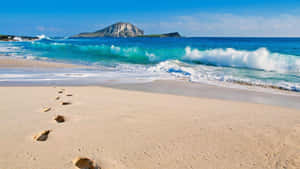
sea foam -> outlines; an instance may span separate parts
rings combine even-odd
[[[79,55],[83,56],[107,58],[110,59],[114,58],[114,59],[131,63],[152,64],[170,60],[191,61],[198,64],[231,67],[237,68],[258,69],[268,71],[274,71],[282,73],[289,72],[300,72],[300,57],[292,55],[270,52],[267,48],[259,48],[253,51],[245,50],[240,50],[232,48],[220,48],[201,50],[197,48],[193,48],[189,47],[164,49],[162,48],[146,48],[135,46],[121,46],[101,44],[93,45],[82,45],[70,44],[58,42],[51,43],[35,42],[32,47],[36,49],[46,49],[59,54],[62,53],[66,53],[70,52],[69,55],[74,55],[74,51],[80,57]]]
[[[276,87],[287,90],[296,91],[300,91],[300,87],[299,83],[287,82],[282,79],[278,79],[277,81],[268,80],[261,78],[256,79],[250,76],[241,74],[241,72],[237,69],[232,68],[228,67],[221,67],[209,66],[198,64],[191,65],[177,60],[169,60],[167,61],[161,62],[158,64],[149,68],[148,67],[148,71],[155,73],[160,73],[158,74],[166,73],[176,78],[189,80],[191,82],[197,82],[211,84],[215,84],[220,85],[220,82],[225,82],[239,84],[246,84],[250,86]],[[256,71],[252,70],[256,77],[266,76],[264,71]],[[272,76],[276,77],[277,73],[275,72],[268,72]]]
[[[45,39],[50,40],[51,38],[43,34],[41,35],[39,35],[37,36],[39,40]]]
[[[33,42],[9,43],[0,43],[0,53],[14,57],[21,56],[27,59],[34,59],[39,60],[44,59],[52,61],[62,61],[93,65],[98,67],[99,72],[94,72],[93,79],[121,79],[127,81],[134,81],[137,79],[177,79],[187,79],[192,82],[202,82],[206,83],[223,82],[235,82],[239,84],[246,84],[260,86],[273,86],[294,91],[300,91],[300,58],[298,53],[291,50],[277,50],[277,48],[271,47],[266,48],[262,45],[256,49],[251,45],[246,49],[218,47],[215,43],[212,47],[204,47],[198,44],[183,44],[171,46],[166,46],[162,40],[161,45],[153,44],[140,44],[134,41],[134,43],[126,43],[114,42],[110,39],[98,39],[92,40],[88,39],[78,40],[74,39],[70,40],[58,40],[54,38],[50,41],[44,36],[45,39]],[[54,75],[49,79],[66,78],[71,78],[80,79],[87,76],[64,76]],[[282,51],[277,53],[273,50]],[[98,42],[105,40],[109,42]],[[129,39],[129,41],[137,39]],[[36,78],[44,78],[40,76]]]
[[[215,49],[205,50],[201,51],[197,49],[193,49],[190,47],[185,47],[185,56],[183,57],[185,60],[196,61],[205,64],[209,64],[217,66],[238,67],[242,68],[259,69],[268,71],[287,72],[300,72],[300,59],[292,55],[288,55],[276,53],[271,53],[265,48],[260,48],[254,51],[237,50],[232,48],[222,49]]]

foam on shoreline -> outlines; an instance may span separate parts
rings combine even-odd
[[[187,80],[194,83],[213,85],[232,88],[249,89],[247,86],[251,87],[252,90],[261,90],[266,89],[266,92],[286,91],[289,92],[299,92],[298,88],[280,86],[276,85],[259,83],[255,83],[234,79],[220,80],[216,81],[209,79],[193,79],[194,77],[188,72],[178,70],[172,66],[167,69],[162,71],[159,67],[154,67],[147,69],[137,67],[133,68],[127,67],[117,67],[117,72],[115,68],[111,70],[99,67],[100,66],[88,66],[68,64],[55,62],[12,58],[6,57],[0,57],[0,67],[2,72],[0,78],[0,83],[7,85],[17,85],[19,86],[26,85],[30,82],[31,85],[51,85],[55,84],[68,85],[98,85],[114,83],[126,84],[127,83],[146,83],[158,80]],[[126,69],[128,71],[119,71]],[[168,72],[172,71],[170,76]],[[165,71],[168,73],[163,73]]]

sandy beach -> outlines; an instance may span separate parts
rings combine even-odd
[[[46,1],[24,1],[2,0],[1,4],[0,41],[0,169],[300,169],[300,0],[286,1],[237,1],[233,0],[187,1],[124,1],[120,0],[108,1]]]
[[[0,143],[1,147],[0,156],[0,167],[5,169],[28,168],[50,169],[55,168],[75,168],[71,161],[76,157],[87,157],[91,159],[104,169],[174,168],[237,168],[286,168],[295,169],[300,167],[300,110],[258,104],[172,95],[121,90],[103,87],[0,87],[1,114]],[[32,137],[45,130],[51,130],[47,140],[42,142],[36,141]],[[53,119],[56,115],[63,115],[67,120],[63,123],[58,123]],[[61,105],[62,101],[72,103],[69,105]],[[44,107],[52,108],[48,111],[43,113]],[[62,93],[57,93],[63,89]]]
[[[1,114],[0,141],[0,168],[11,169],[36,168],[43,169],[63,168],[68,169],[76,168],[73,161],[77,157],[85,157],[90,159],[102,169],[157,169],[166,168],[179,169],[186,168],[251,169],[272,169],[277,168],[296,169],[300,168],[300,108],[298,103],[300,98],[298,93],[286,92],[276,94],[256,91],[226,88],[210,85],[189,83],[185,81],[156,81],[151,83],[131,84],[108,84],[88,86],[25,86],[20,85],[0,87],[0,110]],[[30,60],[3,58],[0,61],[0,67],[13,69],[22,68],[75,68],[81,66]],[[37,138],[40,132],[48,133],[46,137]]]
[[[0,57],[0,68],[45,68],[43,69],[48,68],[54,69],[57,68],[86,68],[86,66],[63,63],[53,62],[46,61],[32,60],[20,58],[18,59],[9,57],[1,56]]]

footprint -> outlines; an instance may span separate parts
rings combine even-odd
[[[67,94],[66,96],[70,97],[74,95],[72,94]]]
[[[46,141],[48,138],[48,136],[51,131],[50,130],[46,130],[42,132],[33,137],[34,140],[39,141]]]
[[[51,109],[51,107],[45,107],[43,110],[43,112],[49,112]]]
[[[101,168],[94,163],[96,162],[94,162],[88,158],[84,157],[78,157],[74,159],[73,162],[73,163],[77,168],[82,169],[99,169]]]
[[[54,121],[55,119],[57,123],[61,123],[65,122],[65,117],[61,115],[58,115],[54,117]]]
[[[69,102],[61,102],[61,105],[71,105],[73,103]]]
[[[65,90],[66,89],[62,89],[57,92],[60,94],[62,94]]]
[[[59,100],[61,98],[58,96],[54,99]]]

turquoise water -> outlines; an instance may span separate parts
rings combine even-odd
[[[18,82],[23,80],[32,81],[41,81],[46,79],[49,82],[57,80],[63,81],[68,79],[79,80],[84,80],[88,83],[105,80],[110,81],[114,80],[127,82],[148,81],[163,79],[187,79],[192,82],[207,83],[230,83],[234,82],[251,84],[261,86],[274,86],[294,91],[300,91],[300,38],[95,38],[87,39],[47,38],[32,42],[0,42],[0,55],[11,57],[19,57],[27,59],[46,60],[58,62],[71,63],[96,66],[96,69],[86,70],[69,70],[66,72],[39,72],[24,70],[0,69],[0,83],[12,81]]]

